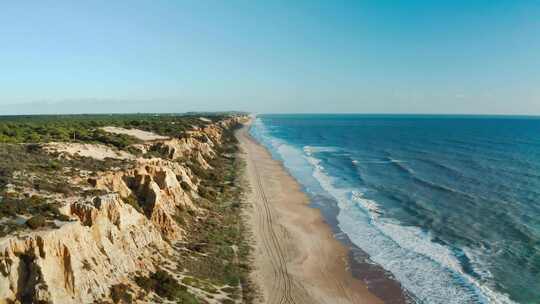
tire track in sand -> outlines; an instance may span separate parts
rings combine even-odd
[[[253,145],[244,145],[250,150],[247,154],[247,161],[251,163],[252,173],[255,177],[255,183],[253,190],[261,203],[254,204],[256,209],[256,214],[260,219],[260,223],[264,236],[262,239],[262,243],[267,253],[273,268],[274,281],[273,292],[269,296],[267,303],[291,304],[318,303],[308,295],[304,287],[300,283],[295,281],[293,277],[289,272],[287,266],[287,256],[285,248],[277,234],[272,209],[268,198],[265,192],[263,183],[257,162],[251,156],[253,153],[252,149]],[[248,138],[245,134],[242,138]]]

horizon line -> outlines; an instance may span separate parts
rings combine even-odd
[[[224,111],[197,111],[175,112],[92,112],[64,113],[44,113],[24,114],[26,113],[16,114],[0,115],[0,117],[38,116],[55,116],[100,115],[168,115],[191,114],[209,114],[230,113],[260,115],[340,115],[346,116],[351,115],[380,116],[442,116],[485,117],[523,117],[540,118],[540,114],[512,114],[490,113],[436,113],[410,112],[406,113],[386,112],[305,112],[270,112],[262,113],[245,111],[229,110]]]

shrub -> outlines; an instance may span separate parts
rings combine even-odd
[[[56,206],[55,208],[54,206],[52,214],[54,218],[60,221],[65,221],[63,222],[70,221],[71,219],[70,217],[66,215],[61,213]]]
[[[192,189],[190,185],[185,181],[182,180],[180,184],[183,190],[187,191],[191,191]]]
[[[46,168],[50,170],[58,171],[59,170],[63,167],[61,165],[58,161],[54,160],[49,160],[47,164],[46,163]]]
[[[123,202],[130,205],[139,212],[144,214],[144,210],[143,209],[140,205],[138,200],[134,195],[130,195],[130,196],[123,198],[122,197]]]
[[[198,304],[199,302],[196,297],[185,289],[183,289],[178,292],[177,303],[186,304]]]
[[[179,303],[185,303],[194,304],[198,303],[197,299],[192,294],[187,291],[187,287],[179,284],[176,279],[164,270],[159,269],[155,272],[151,273],[149,277],[139,276],[135,278],[137,285],[146,291],[153,291],[160,296],[172,301],[175,300]]]
[[[87,271],[93,270],[92,269],[92,267],[89,261],[88,263],[88,260],[84,259],[82,262],[83,266],[82,268]]]
[[[88,189],[83,192],[82,195],[86,197],[92,197],[99,196],[107,194],[107,191],[102,189]]]
[[[8,199],[4,199],[0,205],[0,217],[8,216],[10,217],[14,216],[20,212],[20,206],[16,200]]]
[[[132,296],[129,292],[130,289],[128,285],[120,283],[115,285],[111,286],[110,290],[111,294],[111,299],[112,299],[114,303],[132,303],[133,301]]]
[[[41,151],[41,146],[38,144],[30,144],[26,145],[26,151],[29,153],[35,153]]]
[[[135,279],[136,284],[141,288],[147,292],[152,291],[154,290],[156,282],[150,278],[149,277],[141,276],[136,276]]]
[[[182,289],[182,286],[178,283],[174,277],[173,277],[167,272],[163,270],[159,270],[151,274],[150,278],[156,282],[156,284],[154,287],[155,292],[160,296],[172,300],[176,297],[176,292]]]
[[[27,220],[26,223],[27,226],[34,230],[45,226],[47,225],[47,221],[45,217],[41,215],[36,215]]]
[[[202,186],[200,186],[199,189],[199,194],[204,198],[211,201],[215,201],[217,196],[217,192],[212,189],[208,187]]]
[[[208,174],[206,170],[200,166],[200,165],[196,160],[194,161],[190,161],[186,163],[192,172],[199,178],[204,179],[208,178]]]

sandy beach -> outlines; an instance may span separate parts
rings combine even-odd
[[[281,163],[273,159],[268,151],[251,138],[248,132],[248,126],[244,126],[237,134],[247,166],[247,176],[251,189],[248,199],[251,204],[247,211],[250,224],[253,230],[255,246],[254,254],[255,262],[254,280],[261,288],[263,303],[328,303],[332,304],[345,303],[383,303],[380,299],[368,291],[366,285],[352,276],[348,269],[348,249],[333,237],[330,227],[324,221],[318,209],[310,208],[308,197],[302,192],[298,183],[286,172]]]

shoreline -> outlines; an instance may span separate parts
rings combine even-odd
[[[347,234],[340,230],[338,225],[337,216],[339,210],[335,201],[323,197],[324,203],[321,203],[319,198],[313,198],[309,206],[318,209],[328,226],[334,234],[334,237],[344,246],[348,249],[349,253],[348,268],[354,278],[361,280],[367,286],[369,291],[381,299],[384,303],[401,304],[414,303],[412,295],[406,291],[398,280],[394,278],[393,274],[384,269],[383,267],[370,260],[369,255],[351,241]]]
[[[248,197],[249,207],[246,211],[248,219],[254,238],[254,266],[253,279],[261,290],[264,303],[383,303],[382,297],[377,297],[364,282],[352,273],[365,270],[352,262],[353,249],[334,237],[333,228],[327,221],[322,211],[311,206],[310,200],[296,180],[290,175],[280,162],[272,158],[270,152],[249,135],[249,123],[236,133],[242,149],[242,156],[246,163],[246,176],[252,189]],[[403,301],[391,301],[391,303],[403,303]]]

